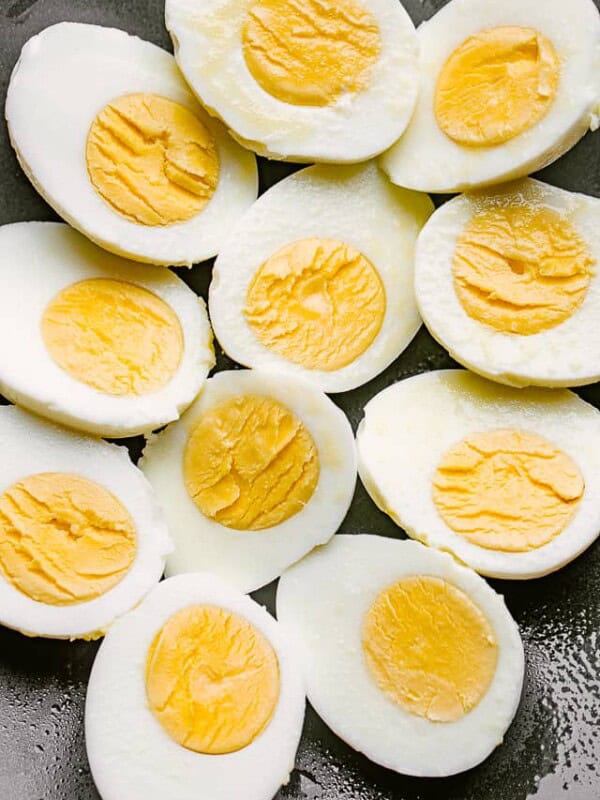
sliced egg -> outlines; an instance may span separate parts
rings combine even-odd
[[[295,654],[276,621],[259,605],[210,574],[191,574],[168,579],[157,586],[136,609],[119,620],[109,632],[98,652],[89,681],[85,711],[86,746],[92,774],[102,800],[198,800],[199,796],[216,800],[270,800],[291,773],[301,733],[305,707],[304,689]]]
[[[132,464],[125,449],[54,426],[12,405],[0,407],[0,590],[0,623],[30,636],[95,639],[101,636],[114,620],[135,606],[161,577],[171,544],[164,519],[150,486],[139,470]]]
[[[206,0],[166,0],[166,22],[175,46],[175,57],[191,87],[209,111],[222,119],[237,140],[261,155],[285,160],[345,163],[363,161],[382,152],[394,142],[406,128],[415,105],[419,85],[417,35],[408,15],[398,0]]]
[[[403,137],[384,155],[382,165],[396,184],[427,192],[453,192],[519,178],[548,165],[568,150],[590,129],[597,128],[600,97],[597,75],[600,68],[600,16],[593,0],[543,0],[452,0],[419,28],[421,87],[415,113]]]
[[[600,331],[596,323],[600,313],[600,281],[597,274],[600,261],[600,233],[597,222],[600,211],[600,199],[573,193],[528,179],[510,185],[455,198],[436,211],[422,232],[417,245],[415,275],[417,300],[425,322],[433,335],[462,364],[495,381],[514,385],[575,386],[600,380]]]
[[[415,239],[434,208],[428,196],[394,188],[373,162],[362,166],[313,166],[289,176],[262,195],[237,225],[215,264],[209,298],[210,316],[219,342],[230,357],[247,366],[272,368],[309,379],[326,392],[343,392],[363,384],[384,370],[409,344],[421,324],[414,297],[413,272]]]
[[[450,553],[482,574],[496,578],[523,579],[539,577],[556,570],[574,559],[595,541],[600,530],[600,412],[567,390],[521,389],[501,387],[460,369],[423,374],[397,383],[374,397],[367,405],[357,436],[359,473],[365,487],[378,506],[413,538]]]
[[[14,402],[50,419],[100,436],[123,437],[149,431],[175,419],[194,400],[214,362],[212,335],[203,301],[168,269],[137,264],[107,253],[64,224],[34,222],[0,226],[0,328],[0,392]]]
[[[14,69],[8,91],[6,113],[11,140],[24,171],[45,200],[67,221],[106,250],[140,261],[166,265],[188,265],[215,256],[232,226],[257,196],[257,172],[255,158],[231,139],[224,127],[201,108],[184,82],[171,55],[152,44],[116,29],[77,23],[60,23],[47,28],[27,42]]]
[[[316,546],[328,541],[340,526],[352,500],[356,478],[356,458],[351,427],[345,415],[324,394],[306,382],[273,371],[222,371],[209,380],[197,401],[179,421],[149,439],[140,466],[154,488],[165,511],[176,546],[167,563],[167,575],[204,570],[225,578],[243,592],[253,591],[277,578],[282,571]]]
[[[523,683],[524,657],[518,629],[500,596],[474,572],[458,564],[451,556],[411,542],[366,535],[338,535],[325,547],[315,551],[282,575],[277,590],[277,616],[286,633],[298,644],[310,704],[337,736],[378,764],[404,774],[425,777],[442,777],[468,770],[483,761],[500,744],[518,708]]]

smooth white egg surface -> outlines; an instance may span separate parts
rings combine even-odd
[[[571,386],[592,383],[600,379],[600,334],[596,321],[600,313],[600,283],[597,272],[600,261],[600,234],[597,223],[600,207],[598,198],[565,191],[528,178],[493,190],[481,191],[454,198],[435,212],[421,233],[416,249],[415,288],[419,307],[429,331],[462,364],[495,381],[514,385]]]
[[[597,76],[600,65],[600,16],[593,0],[543,0],[452,0],[418,28],[421,80],[419,97],[413,118],[402,138],[383,156],[382,165],[396,184],[429,192],[455,192],[517,178],[547,166],[567,151],[590,129],[597,128],[600,93]]]
[[[61,23],[45,29],[26,43],[12,75],[6,101],[6,114],[11,140],[24,171],[45,200],[67,221],[106,250],[140,261],[166,265],[190,265],[216,255],[236,220],[256,198],[258,185],[255,157],[233,141],[221,124],[209,116],[193,97],[170,54],[150,43],[116,29],[77,23]]]
[[[277,578],[283,570],[318,545],[327,542],[342,523],[352,499],[356,480],[356,457],[351,427],[345,415],[321,391],[301,380],[266,370],[221,371],[209,380],[199,398],[179,421],[149,439],[140,466],[155,490],[164,509],[176,546],[167,563],[167,575],[206,570],[226,579],[243,592],[253,591]]]
[[[85,716],[86,747],[93,778],[103,800],[165,800],[196,800],[200,796],[209,800],[270,800],[291,773],[301,733],[305,707],[304,688],[295,653],[277,622],[260,606],[211,574],[191,574],[168,579],[157,586],[135,610],[121,619],[107,635],[94,662],[87,693]]]
[[[518,629],[501,598],[482,578],[447,555],[416,543],[366,535],[336,535],[327,546],[320,548],[284,573],[278,585],[276,614],[283,628],[298,644],[310,703],[336,735],[377,764],[404,774],[425,777],[450,776],[478,765],[500,744],[518,708],[523,681],[524,657]]]
[[[168,269],[138,264],[107,253],[64,224],[31,222],[0,227],[0,338],[4,344],[0,356],[0,392],[12,401],[54,421],[101,436],[124,437],[144,433],[172,421],[194,400],[214,362],[212,334],[203,301]]]
[[[238,141],[261,155],[284,160],[345,163],[362,161],[381,153],[397,139],[408,124],[416,102],[419,81],[417,39],[414,26],[402,5],[394,0],[251,0],[205,0],[200,4],[191,0],[166,0],[166,24],[175,46],[175,57],[191,87],[209,111],[222,119]]]
[[[354,389],[380,373],[407,347],[421,325],[413,290],[414,247],[417,235],[434,209],[428,196],[397,189],[372,162],[358,166],[313,166],[291,175],[267,190],[241,219],[215,264],[209,295],[210,315],[218,341],[231,358],[249,367],[277,369],[309,380],[328,393]]]
[[[397,383],[374,397],[367,405],[357,435],[360,478],[376,504],[413,538],[450,553],[482,574],[496,578],[515,579],[535,578],[553,572],[574,559],[595,541],[600,530],[600,412],[568,390],[518,389],[501,387],[460,369],[423,374]]]
[[[0,445],[3,455],[0,467],[0,623],[30,636],[95,639],[103,635],[112,622],[135,606],[160,579],[171,543],[162,513],[149,484],[123,448],[59,428],[13,406],[0,407]]]

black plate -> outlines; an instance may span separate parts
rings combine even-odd
[[[528,583],[494,582],[521,628],[528,668],[522,704],[503,745],[481,766],[455,778],[432,780],[405,778],[380,768],[347,747],[330,732],[309,707],[295,771],[289,784],[278,793],[277,800],[512,800],[534,796],[539,800],[600,800],[600,546],[599,542],[571,565],[551,577]],[[86,759],[83,735],[83,708],[87,679],[98,644],[34,640],[0,628],[0,800],[98,800]],[[12,67],[25,40],[45,27],[65,19],[120,27],[170,49],[170,42],[163,25],[163,0],[0,0],[0,80],[3,99]],[[356,427],[368,399],[387,385],[410,375],[454,365],[448,356],[422,329],[412,345],[385,373],[360,390],[334,397]],[[0,130],[0,224],[24,220],[51,220],[57,217],[32,188],[19,169],[3,126]],[[573,151],[542,174],[544,180],[564,188],[600,195],[600,137],[587,136]],[[403,536],[392,522],[376,509],[359,485],[342,532]],[[444,0],[404,0],[415,23],[425,19],[445,4]],[[200,294],[206,295],[211,269],[206,265],[178,272]],[[294,170],[291,165],[260,162],[262,190]],[[273,584],[254,595],[273,610],[274,590]],[[594,386],[579,392],[588,400],[600,406],[600,392]],[[134,458],[139,454],[140,439],[129,441]],[[232,363],[220,353],[219,368],[230,368]],[[19,346],[4,341],[0,346]]]

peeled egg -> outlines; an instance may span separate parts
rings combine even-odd
[[[220,249],[232,225],[257,196],[257,172],[255,158],[231,139],[223,126],[204,111],[184,82],[172,56],[156,46],[122,31],[93,25],[66,22],[49,27],[26,42],[11,78],[5,111],[11,140],[24,171],[45,200],[68,222],[105,249],[139,261],[168,265],[188,265],[214,256]]]
[[[382,152],[394,142],[406,128],[415,105],[419,83],[417,37],[408,15],[398,0],[202,0],[166,0],[166,24],[175,46],[175,57],[190,86],[211,113],[221,118],[238,141],[261,155],[284,160],[345,163],[363,161]]]
[[[221,371],[209,380],[197,401],[178,422],[150,438],[140,464],[164,508],[176,546],[167,563],[167,575],[206,570],[224,578],[244,592],[253,591],[278,577],[282,571],[316,546],[328,541],[342,523],[352,499],[356,478],[356,458],[351,427],[345,415],[320,390],[301,380],[265,370]]]
[[[373,162],[358,166],[312,166],[286,178],[264,193],[242,218],[215,263],[209,297],[210,313],[216,336],[227,355],[246,366],[271,368],[309,379],[327,393],[353,389],[379,374],[407,347],[421,324],[412,289],[415,239],[434,207],[427,196],[398,189],[391,185]]]
[[[102,800],[197,800],[199,796],[217,800],[270,800],[291,773],[303,723],[305,701],[303,684],[294,654],[278,623],[260,606],[211,574],[191,574],[168,579],[157,586],[135,610],[121,618],[111,629],[100,647],[90,676],[85,709],[85,737],[91,771]]]
[[[412,537],[433,547],[448,551],[480,573],[494,578],[525,579],[547,575],[573,560],[595,541],[600,530],[600,412],[568,390],[518,389],[499,386],[460,369],[429,373],[402,381],[377,394],[367,405],[357,435],[360,479],[377,505]]]
[[[284,573],[277,590],[277,616],[286,633],[298,644],[310,704],[337,736],[375,763],[404,774],[425,777],[442,777],[462,772],[479,764],[500,744],[518,708],[523,681],[524,655],[518,630],[501,597],[474,572],[458,564],[451,556],[412,542],[367,535],[338,535],[325,548],[320,548]]]
[[[194,400],[214,362],[212,335],[203,301],[168,269],[141,265],[107,253],[64,224],[32,222],[0,226],[0,304],[0,392],[14,402],[50,419],[97,435],[123,437],[146,432],[178,418],[180,412]]]
[[[600,281],[597,274],[600,261],[600,235],[597,222],[600,211],[600,200],[527,179],[512,184],[455,198],[436,211],[422,232],[417,245],[415,275],[417,301],[426,324],[433,336],[462,364],[495,381],[514,385],[575,386],[600,380],[600,331],[596,323],[600,313]]]
[[[600,68],[600,16],[593,0],[485,0],[452,0],[419,28],[421,84],[416,110],[404,135],[383,157],[382,165],[396,184],[427,192],[456,192],[522,177],[553,162],[570,148],[590,129],[597,128],[600,99],[597,76]]]

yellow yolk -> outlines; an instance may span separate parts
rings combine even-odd
[[[594,261],[587,246],[567,218],[548,208],[535,209],[522,206],[509,206],[475,216],[459,237],[454,256],[453,270],[455,291],[464,309],[469,316],[502,332],[529,335],[554,327],[569,318],[583,302],[590,283]]]
[[[332,104],[344,93],[356,93],[366,88],[381,48],[379,27],[371,13],[355,0],[256,0],[250,3],[242,33],[243,52],[248,69],[260,86],[273,97],[290,104],[305,106],[326,106]]]
[[[509,430],[498,430],[469,436],[445,455],[436,472],[433,483],[433,499],[440,515],[450,528],[474,544],[488,549],[510,552],[524,552],[544,546],[564,531],[576,512],[585,488],[583,477],[572,459],[545,439],[535,434]]]
[[[75,475],[59,473],[39,473],[25,478],[7,489],[0,497],[0,573],[17,589],[35,601],[53,605],[66,605],[90,601],[115,587],[130,568],[136,556],[136,527],[127,510],[117,498],[99,484]]]
[[[314,493],[319,477],[319,457],[314,441],[302,422],[284,406],[272,399],[247,395],[236,397],[212,408],[203,415],[191,433],[184,452],[184,478],[188,493],[201,512],[222,525],[239,530],[259,530],[275,526],[301,511]]]
[[[462,717],[476,706],[487,692],[495,673],[497,658],[497,646],[493,630],[482,612],[464,592],[438,577],[418,576],[401,580],[381,592],[365,616],[362,633],[362,642],[368,668],[378,687],[395,703],[407,712],[434,722],[452,722]]]
[[[167,225],[185,221],[198,214],[207,204],[216,190],[219,174],[219,161],[214,140],[204,124],[187,108],[169,99],[150,94],[134,94],[120,97],[107,105],[97,116],[89,131],[86,154],[88,172],[93,185],[102,198],[117,212],[132,222],[150,226]]]
[[[454,51],[442,69],[438,79],[434,102],[437,121],[443,132],[460,145],[469,146],[492,146],[504,143],[530,129],[547,114],[556,96],[560,78],[560,63],[552,43],[540,33],[530,28],[510,26],[484,30],[468,39]]]
[[[60,292],[47,307],[42,318],[42,335],[47,348],[54,361],[74,378],[101,392],[112,395],[141,395],[158,390],[170,381],[179,367],[184,347],[183,333],[177,316],[162,299],[143,288],[127,282],[109,279],[89,279],[71,285]]]
[[[385,291],[378,272],[367,258],[351,246],[335,240],[311,238],[289,244],[270,257],[258,270],[248,290],[244,312],[248,323],[259,341],[266,347],[290,361],[308,368],[329,371],[341,369],[362,355],[372,343],[381,329],[386,309]]]
[[[242,617],[225,609],[208,605],[193,605],[185,608],[172,615],[156,636],[149,650],[146,668],[146,690],[150,708],[167,733],[182,746],[203,754],[222,754],[237,751],[251,744],[267,726],[277,705],[280,689],[279,663],[271,644],[255,627]]]

